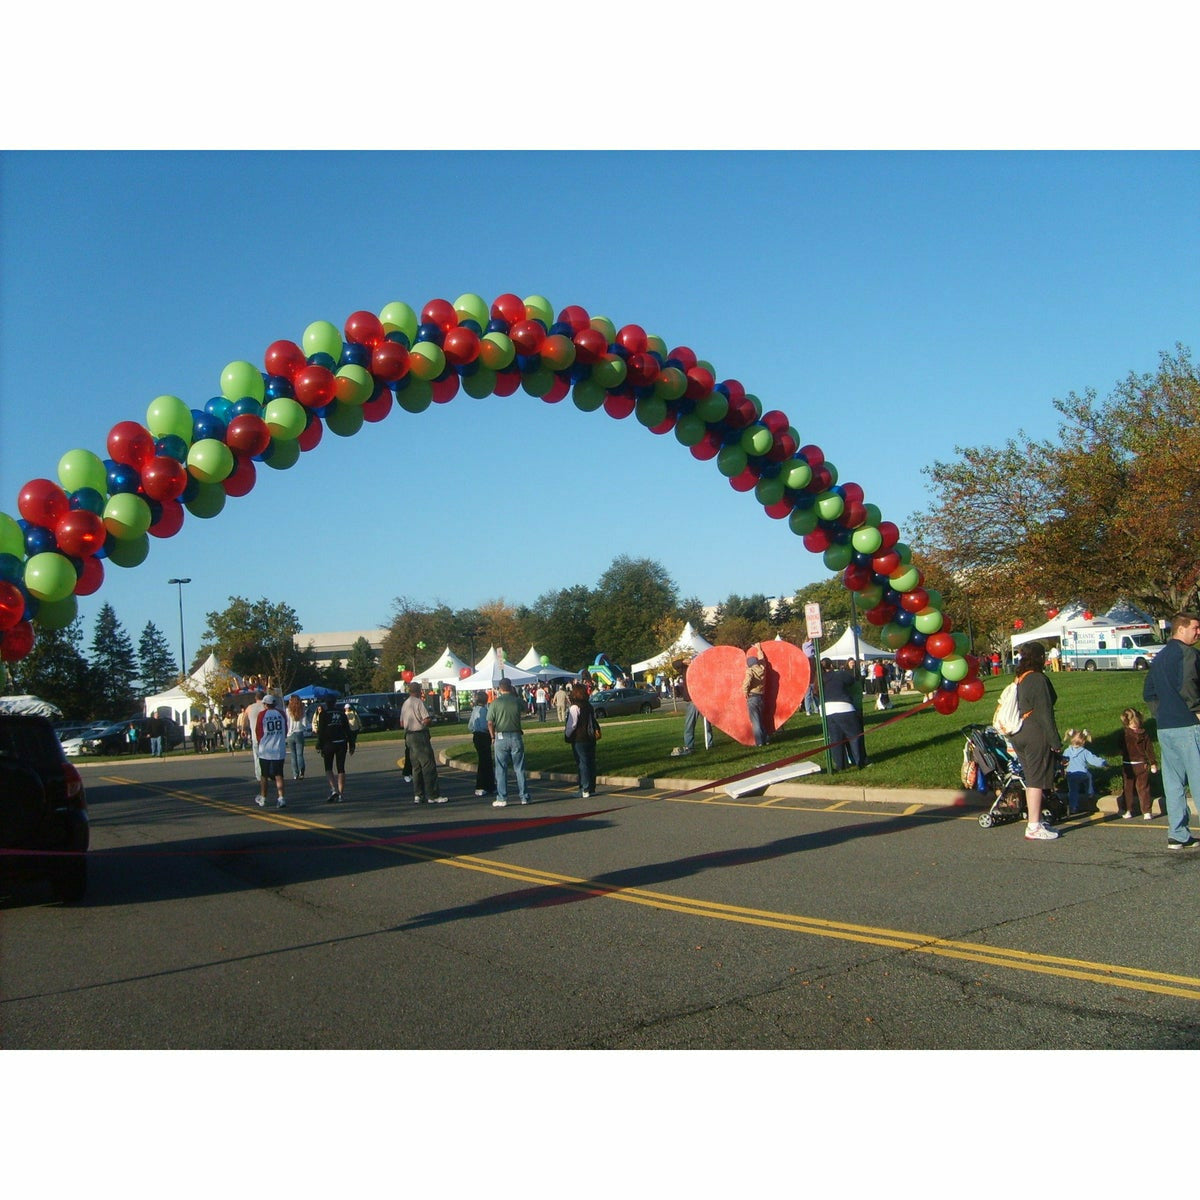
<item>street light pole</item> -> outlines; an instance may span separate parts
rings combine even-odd
[[[187,674],[184,635],[184,624],[182,600],[182,586],[191,582],[191,578],[173,578],[167,581],[169,585],[177,585],[179,600],[180,638],[180,679],[185,678]]]

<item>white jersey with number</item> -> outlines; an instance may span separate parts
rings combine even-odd
[[[285,714],[274,707],[264,707],[257,717],[255,735],[257,758],[269,760],[283,760],[286,754],[286,721]]]

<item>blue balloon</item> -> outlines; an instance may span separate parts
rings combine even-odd
[[[57,550],[57,544],[52,530],[37,525],[29,524],[24,533],[24,538],[27,558],[36,554]]]
[[[244,397],[233,403],[230,420],[237,416],[249,414],[261,418],[264,410],[263,405],[251,397]]]
[[[178,499],[181,503],[185,504],[194,499],[198,492],[200,484],[198,480],[189,472],[187,475],[187,482],[183,491]]]
[[[407,349],[411,347],[411,343],[407,335],[403,332],[399,330],[395,330],[385,335],[385,340],[387,340],[403,346]],[[507,325],[504,331],[507,332]]]
[[[290,381],[282,377],[276,376],[268,376],[265,385],[265,395],[268,400],[280,398],[294,398],[294,390]]]
[[[324,367],[331,371],[335,371],[337,365],[334,359],[329,355],[323,352],[318,352],[308,356],[307,361],[309,365],[315,365]]]
[[[214,417],[223,424],[227,426],[231,418],[231,411],[234,405],[229,399],[223,396],[217,396],[208,400],[205,405],[204,412]]]
[[[226,423],[217,417],[207,413],[193,410],[193,442],[210,439],[223,441],[226,433]]]
[[[103,514],[106,499],[95,489],[84,487],[69,494],[69,502],[71,510],[83,510],[91,512],[99,516]]]
[[[464,328],[476,334],[476,336],[482,337],[484,331],[481,327],[478,322],[469,318],[460,321],[460,327]]]
[[[573,332],[569,323],[565,322],[556,322],[549,327],[548,335],[561,335],[569,338],[573,338]]]
[[[12,583],[19,585],[23,579],[23,561],[15,555],[0,552],[0,579]]]
[[[186,461],[189,448],[187,443],[183,438],[172,434],[156,439],[155,446],[157,455],[172,458],[182,463]]]
[[[441,347],[444,337],[442,330],[436,323],[423,323],[418,325],[416,336],[416,342],[432,342]]]
[[[505,319],[493,317],[488,322],[484,333],[497,332],[507,335],[509,331],[509,324]]]
[[[123,464],[113,463],[107,473],[109,496],[121,493],[136,493],[141,485],[140,473],[134,468]]]
[[[371,363],[372,353],[371,348],[357,343],[346,343],[344,346],[340,365],[357,365],[369,368]]]

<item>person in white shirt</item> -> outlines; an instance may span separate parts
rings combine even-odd
[[[284,796],[284,762],[286,755],[286,717],[277,704],[277,699],[272,693],[263,696],[262,707],[255,720],[254,735],[259,771],[259,795],[255,797],[255,803],[260,807],[266,807],[268,779],[274,778],[277,794],[276,807],[280,809],[286,807]]]

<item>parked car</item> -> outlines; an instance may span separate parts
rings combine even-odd
[[[148,754],[150,750],[150,741],[147,729],[148,719],[144,717],[133,717],[121,721],[109,723],[63,742],[63,749],[68,757],[77,757],[81,755],[112,755],[128,753]],[[164,732],[164,750],[175,749],[183,745],[185,739],[182,725],[170,718],[163,718]],[[136,728],[136,740],[131,742],[129,738],[130,725]]]
[[[49,719],[27,714],[0,714],[0,847],[14,850],[52,852],[48,855],[0,855],[0,874],[6,879],[48,878],[57,898],[72,902],[81,900],[86,890],[89,826],[84,787],[79,771],[67,760]],[[74,852],[72,857],[63,856],[62,851]]]
[[[631,688],[596,690],[590,698],[592,708],[597,717],[621,716],[637,713],[647,713],[661,706],[661,698],[657,693]]]
[[[357,715],[359,720],[361,733],[368,733],[384,731],[389,728],[389,714],[380,708],[363,705],[353,705],[348,705]]]

